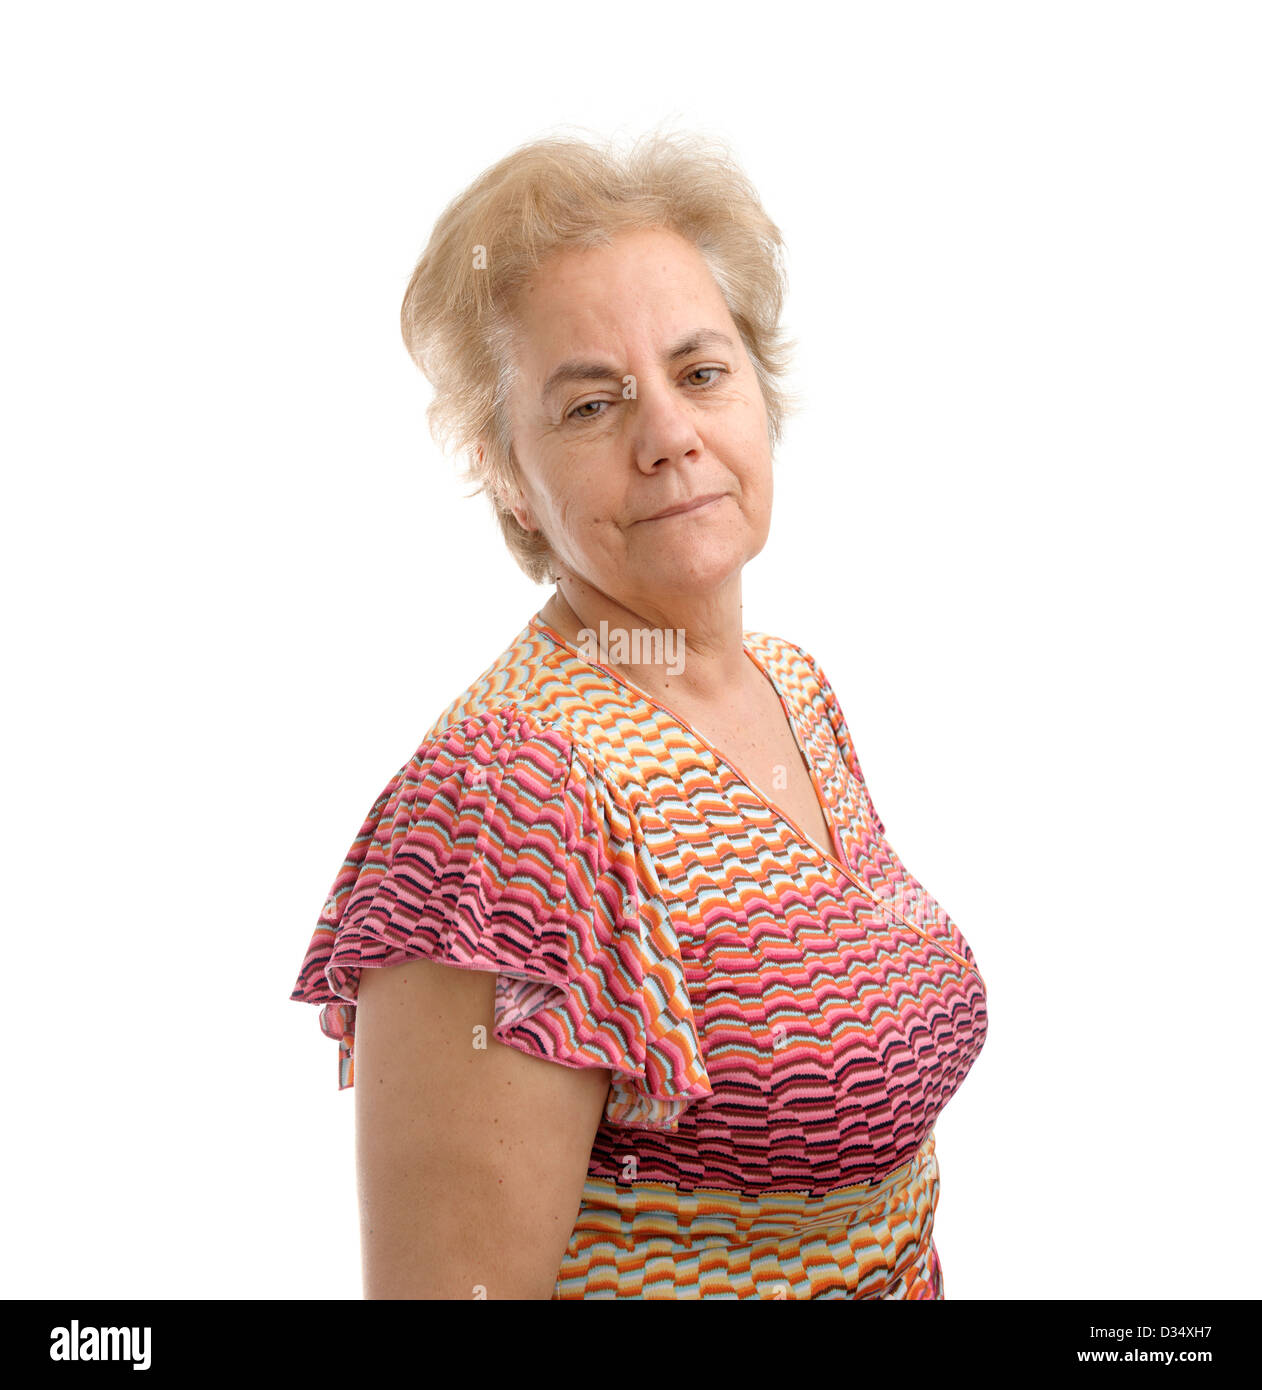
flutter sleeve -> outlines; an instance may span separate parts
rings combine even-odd
[[[319,1006],[322,1033],[339,1042],[339,1090],[354,1086],[355,1003],[361,972],[418,958],[497,974],[493,1038],[524,1053],[571,1067],[603,1067],[613,1074],[604,1116],[613,1125],[672,1130],[688,1105],[711,1094],[674,931],[635,820],[601,773],[576,751],[566,736],[511,708],[463,719],[426,740],[375,801],[329,892],[290,998]]]

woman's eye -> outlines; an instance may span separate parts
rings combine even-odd
[[[612,403],[604,400],[594,400],[581,403],[568,412],[568,418],[579,420],[591,420],[599,418],[607,411],[603,408]],[[717,366],[708,366],[695,369],[685,375],[684,379],[697,386],[706,387],[712,386],[715,382],[728,369]],[[704,381],[694,381],[693,378],[710,374]]]

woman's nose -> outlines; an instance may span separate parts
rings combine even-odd
[[[679,460],[702,447],[691,407],[680,395],[672,381],[632,377],[625,390],[630,390],[633,445],[637,466],[649,473],[661,464]]]

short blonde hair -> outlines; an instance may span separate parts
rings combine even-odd
[[[507,406],[513,382],[511,298],[545,257],[561,248],[606,245],[617,232],[650,228],[670,229],[693,243],[713,274],[755,370],[763,395],[773,453],[795,400],[783,385],[793,344],[782,335],[779,320],[787,288],[781,234],[762,208],[753,186],[723,145],[696,134],[651,132],[621,155],[611,147],[564,135],[524,144],[485,171],[443,211],[410,278],[401,309],[402,333],[409,355],[435,388],[427,416],[436,441],[466,456],[465,478],[490,495],[509,550],[528,576],[542,583],[554,576],[551,550],[543,533],[524,530],[508,508],[506,496],[517,480]]]

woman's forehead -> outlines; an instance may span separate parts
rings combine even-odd
[[[687,334],[709,333],[730,335],[733,325],[723,297],[700,253],[689,243],[670,233],[629,233],[609,247],[567,249],[557,253],[536,272],[516,300],[513,312],[530,356],[592,353],[632,341],[667,355]]]

